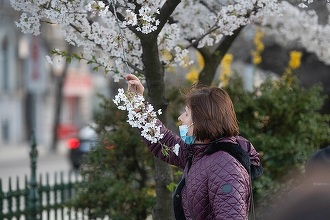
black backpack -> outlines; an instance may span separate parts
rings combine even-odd
[[[263,171],[263,167],[261,166],[256,166],[252,164],[251,164],[249,155],[248,154],[238,143],[226,142],[217,142],[219,143],[214,143],[210,144],[210,145],[205,152],[205,154],[209,155],[214,153],[220,150],[224,151],[228,153],[240,162],[250,175],[252,180],[254,180],[260,176],[262,176],[261,175]]]

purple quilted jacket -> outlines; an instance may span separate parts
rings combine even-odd
[[[186,220],[231,220],[247,220],[250,201],[250,180],[249,175],[241,163],[225,151],[218,151],[210,155],[205,155],[204,152],[208,146],[201,144],[186,145],[181,138],[162,125],[161,132],[164,136],[159,143],[153,144],[144,139],[150,150],[155,156],[172,165],[180,167],[184,169],[185,185],[182,190],[182,206]],[[239,143],[245,151],[249,153],[251,164],[257,166],[261,166],[259,156],[251,143],[242,137],[238,136],[237,137],[225,138],[220,141]],[[169,147],[179,147],[177,154],[171,151],[168,156],[164,156],[161,151],[162,148],[161,143]],[[192,163],[188,173],[187,161],[189,154],[193,154]]]

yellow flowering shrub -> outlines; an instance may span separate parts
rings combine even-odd
[[[286,83],[289,86],[291,86],[292,83],[295,78],[294,77],[294,70],[295,70],[300,67],[301,63],[302,52],[298,51],[291,51],[290,54],[290,59],[288,65],[288,66],[285,71],[282,77],[282,78]]]
[[[263,32],[258,29],[255,35],[253,43],[254,43],[255,49],[256,50],[252,51],[252,60],[253,64],[257,65],[261,63],[262,59],[261,57],[261,53],[262,53],[264,49],[264,45],[262,41],[262,40],[264,36]]]
[[[200,71],[202,71],[205,65],[205,62],[203,56],[197,51],[196,50],[195,55],[196,62],[195,62],[191,65],[187,65],[188,71],[188,72],[185,77],[188,82],[193,84],[196,83],[197,83],[199,76]]]
[[[220,64],[220,66],[221,70],[219,79],[220,81],[220,86],[223,87],[227,86],[229,82],[231,71],[231,66],[233,59],[233,55],[231,54],[225,54],[225,55],[222,60]]]
[[[289,66],[292,70],[296,69],[300,67],[301,63],[302,52],[298,51],[291,51],[290,53],[290,57]]]
[[[186,80],[193,84],[197,82],[198,80],[199,72],[196,68],[192,68],[186,75]]]

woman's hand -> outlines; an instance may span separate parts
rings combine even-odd
[[[128,83],[128,91],[142,95],[143,95],[144,89],[144,87],[141,82],[138,78],[138,77],[132,74],[128,74],[125,78]]]

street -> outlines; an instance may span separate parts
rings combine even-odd
[[[0,146],[0,178],[2,181],[2,189],[7,192],[8,188],[9,176],[11,180],[12,189],[16,189],[16,182],[17,176],[19,179],[20,187],[23,187],[24,183],[24,177],[26,176],[30,178],[31,171],[30,154],[30,148],[29,144],[24,144],[20,146]],[[37,146],[38,154],[37,165],[37,178],[38,180],[41,173],[44,182],[46,179],[46,173],[50,174],[49,175],[49,180],[50,184],[54,182],[55,178],[54,176],[57,171],[58,175],[58,181],[60,180],[59,176],[60,172],[64,172],[64,180],[67,179],[68,173],[70,170],[70,165],[67,156],[67,152],[63,143],[60,143],[57,151],[55,152],[51,151],[43,146]]]

